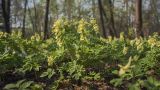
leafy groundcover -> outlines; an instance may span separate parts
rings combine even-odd
[[[152,36],[145,38],[138,38],[132,39],[126,38],[122,32],[119,38],[109,37],[106,39],[102,38],[99,33],[98,26],[95,20],[85,21],[86,20],[75,21],[77,20],[68,21],[64,19],[59,19],[54,25],[52,30],[52,34],[50,38],[46,40],[41,39],[41,35],[37,34],[33,35],[31,38],[23,39],[20,32],[13,32],[10,35],[2,32],[0,32],[0,85],[1,89],[8,90],[160,90],[160,67],[160,38],[156,33]]]

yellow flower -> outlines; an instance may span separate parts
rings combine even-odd
[[[103,42],[107,42],[107,39],[100,37],[100,40]]]
[[[41,39],[40,35],[36,33],[35,35],[36,41],[40,41]]]
[[[83,33],[84,26],[83,25],[79,25],[77,31],[79,33]]]
[[[48,60],[47,60],[48,62],[48,66],[52,66],[54,61],[52,57],[53,56],[48,56]]]
[[[84,39],[83,33],[81,36],[80,34],[80,41],[84,41],[85,37]]]
[[[76,49],[76,55],[75,55],[78,60],[80,57],[80,55],[78,51]]]
[[[108,36],[108,41],[111,42],[112,41],[112,37],[110,36]]]
[[[130,45],[133,46],[135,42],[135,40],[130,40]]]
[[[52,39],[50,39],[46,40],[47,45],[48,44],[51,44],[52,43]]]
[[[57,34],[59,30],[59,28],[55,28],[54,31],[55,34]]]
[[[120,41],[124,41],[124,32],[121,32],[120,35]]]
[[[126,55],[128,51],[128,47],[124,47],[123,50],[123,54]]]
[[[2,32],[0,32],[0,37],[2,37],[4,33]]]
[[[85,23],[84,19],[81,19],[79,22],[78,28],[77,31],[79,33],[83,33],[83,31],[85,28],[86,21]]]
[[[68,26],[69,25],[69,21],[65,20],[64,23],[65,26]]]
[[[95,19],[91,19],[90,22],[92,24],[97,24],[96,20]]]
[[[160,42],[157,42],[156,44],[159,48],[160,46]]]
[[[141,43],[141,40],[137,38],[135,40],[135,44],[138,45]]]
[[[142,51],[144,48],[142,43],[141,42],[138,46],[137,44],[137,50]]]
[[[63,20],[60,19],[58,20],[54,23],[52,32],[56,34],[57,33],[59,32],[62,24]]]
[[[97,33],[99,33],[99,28],[97,24],[97,21],[95,19],[91,19],[90,24],[91,22],[91,26],[93,26],[94,31]]]
[[[63,43],[62,42],[59,38],[58,40],[56,40],[58,46],[61,47]]]
[[[34,41],[35,40],[36,41],[40,41],[41,40],[40,35],[36,33],[35,35],[31,36],[31,40]]]
[[[132,57],[130,57],[128,62],[125,66],[119,65],[118,66],[120,67],[119,74],[120,76],[126,73],[126,71],[128,71],[132,66],[131,67]]]
[[[60,27],[63,21],[61,20],[63,19],[60,19],[56,21],[54,25],[56,27]]]
[[[99,33],[99,28],[97,24],[93,26],[94,31],[97,33]]]
[[[54,24],[52,32],[54,33],[57,45],[60,47],[62,46],[63,42],[62,41],[62,37],[60,37],[64,35],[63,34],[65,31],[65,25],[68,25],[69,22],[65,20],[61,19],[57,20]],[[50,41],[49,43],[51,43]]]
[[[32,42],[35,38],[34,36],[31,36],[31,37]]]
[[[22,36],[22,32],[18,31],[17,36],[20,37]]]
[[[151,37],[151,38],[148,39],[148,44],[152,46],[155,46],[157,41],[156,39]]]

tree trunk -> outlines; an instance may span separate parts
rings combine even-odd
[[[36,5],[36,1],[35,3],[36,0],[33,0],[33,3],[34,7],[33,5],[34,11],[34,15],[35,13],[34,18],[34,28],[36,32],[38,32],[38,28],[37,30],[38,25],[36,24],[38,24],[37,20],[38,16],[37,14],[38,14]]]
[[[135,5],[135,29],[136,37],[138,38],[141,37],[139,36],[144,37],[142,29],[142,0],[136,0]]]
[[[72,1],[71,0],[67,0],[67,15],[69,20],[70,20],[72,16],[71,15],[72,10],[71,9],[72,5]]]
[[[45,41],[48,37],[48,20],[49,10],[49,6],[50,0],[46,0],[46,7],[45,20],[44,33],[44,39]]]
[[[81,19],[82,14],[81,9],[81,0],[77,0],[78,2],[78,19]]]
[[[10,11],[11,1],[9,0],[2,0],[2,8],[3,16],[4,20],[5,30],[7,33],[11,33],[10,24]]]
[[[25,0],[24,6],[24,10],[23,21],[22,33],[22,37],[25,37],[25,32],[26,34],[25,29],[26,16],[26,12],[28,0]]]
[[[111,33],[111,36],[115,36],[118,37],[115,27],[114,19],[114,15],[113,11],[114,5],[111,0],[109,0],[109,9],[110,15],[110,19],[109,24],[110,22],[110,28],[111,30],[110,31],[114,34],[112,35]]]
[[[96,18],[96,8],[95,10],[96,6],[95,0],[92,0],[92,10],[93,18]]]
[[[129,15],[129,1],[127,0],[125,0],[124,5],[125,3],[126,10],[126,14],[127,20],[126,18],[127,22],[126,26],[127,32],[129,29],[129,18],[130,20]]]
[[[35,30],[35,26],[34,23],[35,25],[33,18],[31,14],[31,11],[28,7],[28,12],[32,26],[32,30],[34,31]]]
[[[103,13],[102,9],[103,11],[103,9],[101,0],[98,0],[98,4],[100,16],[101,26],[102,24],[102,33],[104,38],[106,38],[107,37],[105,28],[104,24]]]
[[[3,22],[2,9],[2,0],[0,0],[0,29],[3,29]]]

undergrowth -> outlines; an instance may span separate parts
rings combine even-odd
[[[121,33],[120,38],[107,37],[107,39],[101,38],[98,27],[95,20],[88,21],[82,20],[78,21],[74,20],[68,21],[64,19],[60,19],[54,24],[51,37],[45,41],[41,39],[40,35],[36,34],[29,39],[23,39],[20,32],[14,32],[10,35],[2,32],[0,32],[0,87],[6,90],[14,89],[19,90],[24,90],[28,89],[35,90],[56,90],[65,87],[71,88],[68,90],[74,89],[74,87],[83,85],[83,83],[88,83],[87,88],[92,90],[91,82],[104,83],[116,89],[120,89],[139,90],[143,89],[154,90],[159,90],[160,86],[159,75],[160,77],[160,71],[159,67],[160,63],[160,37],[156,34],[147,38],[140,38],[130,39],[125,37],[123,33]]]

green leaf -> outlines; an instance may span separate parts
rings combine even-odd
[[[30,85],[34,83],[33,81],[29,81],[22,83],[20,86],[21,89],[27,89]]]
[[[114,85],[116,87],[121,85],[123,80],[120,78],[116,79],[114,79],[109,82]]]
[[[141,90],[140,87],[133,85],[131,86],[129,86],[129,90]]]
[[[31,87],[31,90],[44,90],[42,86],[43,85],[35,84]]]
[[[19,88],[20,84],[21,84],[26,80],[24,79],[19,81],[16,83],[17,88],[18,86]]]
[[[44,77],[48,76],[49,80],[55,73],[54,68],[53,70],[50,68],[48,68],[47,71],[42,73],[40,77]]]
[[[9,90],[12,89],[19,88],[15,85],[17,84],[7,84],[3,89]]]
[[[94,76],[94,80],[97,80],[101,78],[100,75],[100,73],[98,73]]]
[[[48,75],[49,80],[55,73],[54,68],[53,70],[49,70]]]
[[[118,70],[114,70],[113,72],[112,70],[112,73],[117,75],[118,74]]]
[[[49,68],[47,70],[48,73],[52,72],[52,70],[53,69]]]
[[[40,77],[46,77],[48,74],[48,72],[43,72]]]

